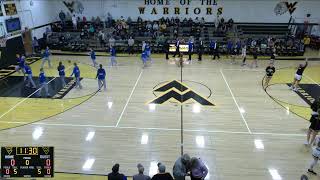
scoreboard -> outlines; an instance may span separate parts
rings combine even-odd
[[[46,178],[54,177],[54,147],[1,147],[1,177],[5,178],[20,177],[30,178],[35,177],[48,177]]]

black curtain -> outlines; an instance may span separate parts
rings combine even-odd
[[[2,47],[1,50],[0,69],[11,65],[16,64],[16,54],[24,55],[25,53],[23,42],[23,40],[21,36],[19,36],[14,38],[6,40],[6,47]]]

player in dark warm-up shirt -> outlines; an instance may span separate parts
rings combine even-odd
[[[60,78],[62,86],[63,88],[66,84],[65,79],[65,66],[61,63],[63,62],[59,62],[59,66],[57,68]]]
[[[308,59],[306,59],[304,66],[303,64],[299,64],[299,67],[298,65],[297,69],[292,85],[290,87],[291,90],[296,91],[297,91],[298,84],[299,84],[302,78],[303,73],[305,69],[308,65]]]
[[[273,63],[270,63],[268,67],[267,67],[265,71],[266,71],[266,75],[265,80],[264,87],[267,87],[272,77],[275,72],[276,71],[274,66]]]

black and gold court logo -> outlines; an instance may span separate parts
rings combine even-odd
[[[183,104],[192,102],[194,103],[198,103],[204,106],[215,106],[212,102],[198,93],[196,92],[186,85],[176,80],[172,80],[154,89],[154,92],[160,92],[161,94],[152,100],[147,103],[150,104],[163,104],[169,102],[173,102]]]
[[[296,9],[296,7],[295,7],[298,2],[291,3],[287,2],[285,2],[288,10],[290,14],[291,15]]]
[[[316,99],[320,97],[320,86],[317,84],[299,84],[299,88],[298,86],[296,93],[308,104],[311,105],[314,101]],[[287,85],[290,86],[292,85],[288,83]]]

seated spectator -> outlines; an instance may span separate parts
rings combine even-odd
[[[188,25],[188,21],[187,18],[184,18],[182,24],[183,26],[187,26]]]
[[[208,173],[208,169],[207,168],[203,162],[200,158],[193,157],[191,160],[191,180],[201,180],[205,179]]]
[[[130,16],[129,16],[127,20],[127,24],[130,25],[132,24],[132,20]]]
[[[94,36],[95,30],[94,26],[93,25],[92,23],[89,28],[89,32],[90,36]]]
[[[138,24],[142,24],[143,21],[141,17],[139,16],[137,19]]]
[[[179,25],[180,24],[180,20],[179,17],[176,17],[175,20],[175,24]]]
[[[95,24],[98,26],[100,26],[101,22],[101,20],[99,16],[97,16],[95,20]]]
[[[112,35],[109,40],[109,47],[114,47],[115,45],[115,40]]]
[[[158,164],[158,173],[153,176],[151,180],[173,180],[173,178],[170,173],[166,172],[164,171],[166,171],[166,167],[162,164]]]
[[[204,17],[202,17],[200,23],[201,26],[204,26],[205,25],[205,21]]]
[[[148,21],[146,25],[146,29],[149,30],[153,29],[152,28],[152,24]]]
[[[119,169],[120,165],[119,164],[115,164],[112,168],[112,172],[108,174],[108,180],[125,180],[127,179],[125,175],[120,173],[119,174]]]
[[[103,48],[104,45],[105,35],[100,29],[98,36],[100,44]]]
[[[159,26],[158,22],[154,22],[153,27],[152,27],[154,31],[158,31],[159,30]]]
[[[121,16],[120,19],[120,21],[125,22],[125,20],[123,16]]]
[[[83,15],[82,22],[85,23],[87,22],[87,18],[84,16]]]
[[[201,24],[200,23],[200,21],[198,17],[196,17],[194,23],[197,25]]]
[[[95,19],[92,15],[91,22],[91,23],[95,23]]]
[[[163,34],[165,32],[167,27],[165,23],[162,23],[160,26],[160,30]]]
[[[148,176],[143,174],[144,172],[144,167],[140,164],[137,165],[138,170],[138,174],[137,174],[133,176],[133,180],[149,180],[152,179]]]

